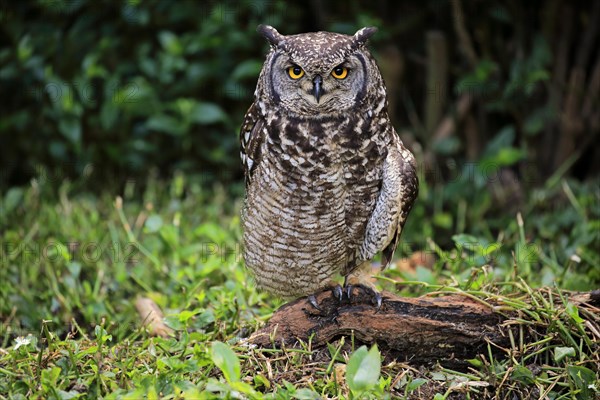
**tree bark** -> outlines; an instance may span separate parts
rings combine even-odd
[[[359,288],[355,288],[352,303],[345,299],[341,303],[333,297],[329,289],[316,295],[320,310],[315,309],[304,297],[286,304],[277,310],[267,324],[248,339],[248,343],[263,347],[297,345],[299,341],[310,342],[313,350],[343,337],[353,337],[355,345],[377,343],[384,357],[402,362],[407,361],[414,365],[439,363],[444,366],[460,368],[467,365],[466,360],[474,358],[479,354],[488,354],[488,345],[493,352],[502,347],[511,347],[507,327],[502,325],[511,315],[496,313],[487,305],[462,295],[454,295],[439,297],[405,298],[383,291],[384,302],[378,311],[371,303],[371,296]]]

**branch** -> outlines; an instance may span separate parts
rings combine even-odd
[[[300,342],[310,343],[313,351],[344,336],[353,337],[355,345],[377,343],[386,357],[400,361],[408,361],[412,364],[431,364],[438,363],[449,368],[459,368],[469,366],[465,360],[474,358],[481,354],[488,354],[488,348],[499,357],[505,357],[511,342],[506,334],[508,329],[518,329],[510,319],[517,314],[501,314],[492,310],[489,304],[463,295],[453,295],[438,297],[404,298],[383,291],[384,301],[379,312],[370,304],[371,296],[355,287],[352,303],[345,300],[340,304],[328,289],[316,295],[321,312],[310,305],[304,297],[281,306],[266,325],[248,339],[246,343],[268,348],[296,345]],[[589,293],[577,293],[569,296],[569,301],[580,308],[596,313],[600,302],[600,290]],[[600,335],[599,328],[588,321],[590,331],[595,335]],[[524,340],[530,339],[525,332]]]
[[[478,353],[487,352],[488,341],[504,346],[508,346],[508,338],[503,336],[499,325],[506,319],[502,315],[493,312],[488,306],[464,296],[457,295],[433,298],[402,298],[383,291],[384,303],[379,311],[369,303],[370,295],[355,287],[353,302],[339,304],[329,291],[320,292],[316,297],[322,312],[313,308],[304,297],[286,304],[276,311],[268,324],[249,338],[249,343],[264,347],[288,345],[311,340],[313,348],[322,346],[341,337],[354,335],[356,341],[362,343],[375,343],[390,356],[396,359],[417,364],[428,364],[437,362],[449,366],[464,365],[464,359],[474,358]]]
[[[458,38],[461,49],[465,55],[472,69],[474,69],[477,65],[479,61],[478,57],[475,51],[469,34],[465,24],[465,15],[460,0],[451,0],[452,8],[452,16],[454,23],[454,28]]]

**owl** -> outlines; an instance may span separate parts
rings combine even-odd
[[[242,212],[244,260],[246,265],[253,272],[258,288],[286,298],[306,296],[318,308],[313,294],[329,287],[340,301],[346,296],[350,298],[353,286],[360,286],[372,293],[374,303],[381,306],[381,296],[371,280],[371,259],[381,251],[383,269],[390,263],[404,225],[418,192],[418,182],[414,156],[403,144],[390,122],[387,110],[386,89],[376,62],[366,47],[366,42],[377,30],[372,27],[361,28],[353,36],[328,32],[282,35],[272,26],[260,25],[257,30],[270,42],[270,49],[259,76],[254,101],[247,112],[240,134],[241,159],[245,174],[246,196]],[[344,277],[344,289],[336,282],[340,275]]]

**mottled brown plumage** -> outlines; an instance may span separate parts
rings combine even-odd
[[[271,47],[258,80],[254,101],[247,113],[240,133],[241,156],[246,178],[246,200],[243,211],[245,264],[253,271],[258,287],[284,297],[309,295],[332,284],[337,274],[344,275],[348,284],[362,284],[373,288],[368,279],[368,261],[382,250],[384,267],[390,262],[404,223],[418,192],[414,157],[403,145],[390,122],[387,110],[386,90],[377,65],[365,46],[366,40],[375,32],[375,28],[363,28],[353,36],[324,32],[285,36],[268,26],[260,26],[259,31],[269,40]]]

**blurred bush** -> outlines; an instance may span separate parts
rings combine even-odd
[[[93,184],[120,183],[129,178],[147,174],[149,167],[155,167],[168,176],[174,170],[188,171],[207,178],[234,179],[238,172],[237,129],[251,100],[266,46],[254,30],[268,12],[271,24],[282,25],[285,5],[281,2],[231,2],[223,3],[196,1],[63,1],[42,0],[29,2],[2,3],[2,16],[0,62],[0,83],[3,91],[0,131],[4,145],[0,148],[1,168],[8,183],[22,183],[34,176],[51,179],[88,177]]]
[[[424,176],[455,174],[471,162],[494,164],[492,168],[540,183],[560,167],[584,178],[597,174],[600,154],[598,146],[600,67],[598,31],[599,7],[580,0],[566,4],[557,0],[524,2],[427,0],[419,3],[390,1],[289,4],[279,0],[213,1],[146,1],[42,0],[23,2],[0,0],[0,85],[2,89],[0,131],[0,185],[5,187],[27,183],[32,178],[54,180],[86,178],[89,190],[119,186],[128,180],[147,175],[150,168],[169,178],[176,169],[208,181],[231,182],[239,179],[237,129],[250,102],[267,46],[254,30],[259,23],[273,24],[284,34],[323,29],[351,33],[361,26],[375,25],[381,28],[371,43],[388,84],[391,114],[400,133],[423,161]]]

